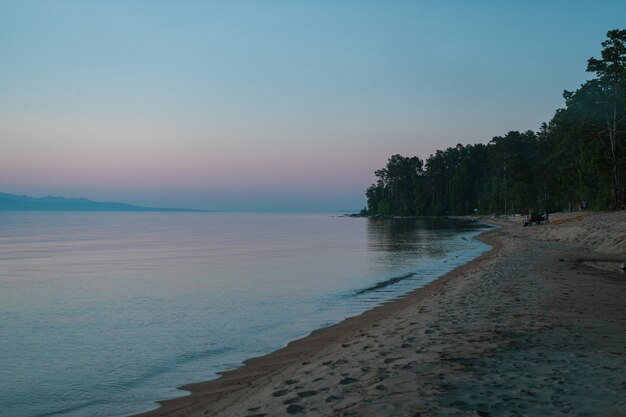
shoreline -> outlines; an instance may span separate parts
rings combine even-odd
[[[626,370],[626,281],[619,272],[596,267],[601,264],[615,264],[625,252],[620,245],[626,233],[626,213],[593,216],[583,228],[576,224],[521,229],[517,219],[497,219],[499,226],[476,237],[493,248],[472,261],[453,270],[422,288],[332,326],[318,330],[270,354],[245,361],[242,367],[222,373],[219,379],[182,386],[192,394],[158,402],[162,406],[134,417],[177,416],[232,416],[255,417],[296,414],[350,416],[374,415],[509,415],[512,410],[523,415],[624,415],[626,381],[620,381]],[[582,246],[592,234],[588,230],[601,230],[616,252],[595,253]]]
[[[489,250],[467,263],[459,266],[431,282],[404,295],[367,310],[358,315],[349,317],[336,324],[315,330],[308,335],[290,342],[284,347],[262,356],[246,359],[240,367],[218,373],[219,377],[216,379],[187,384],[177,387],[180,391],[188,391],[188,395],[157,401],[159,408],[131,415],[128,417],[147,417],[189,415],[187,413],[194,409],[198,401],[209,402],[221,399],[267,373],[272,373],[283,368],[300,363],[302,358],[311,355],[332,344],[337,344],[349,338],[349,336],[363,327],[391,315],[398,309],[427,297],[441,290],[464,271],[478,264],[484,259],[494,255],[503,245],[491,236],[497,229],[489,229],[473,238],[491,246]]]

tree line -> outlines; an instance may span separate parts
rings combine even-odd
[[[542,124],[538,131],[511,131],[484,144],[458,145],[437,151],[424,160],[416,156],[407,157],[397,154],[390,157],[385,167],[374,172],[378,180],[366,190],[367,208],[363,210],[364,214],[399,215],[403,216],[481,213],[521,213],[546,210],[550,212],[576,208],[581,200],[594,209],[621,208],[626,202],[626,160],[624,156],[626,141],[626,30],[611,30],[602,44],[601,58],[589,58],[586,71],[596,75],[575,91],[564,91],[565,107],[557,110],[551,121]]]

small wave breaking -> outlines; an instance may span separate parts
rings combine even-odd
[[[370,287],[363,289],[359,290],[354,294],[360,295],[371,292],[376,291],[395,284],[404,280],[411,278],[417,274],[416,272],[412,272],[406,274],[388,279],[383,281],[381,281],[374,285]]]

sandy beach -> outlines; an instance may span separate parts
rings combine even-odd
[[[484,218],[500,227],[479,237],[494,247],[490,252],[405,297],[316,332],[266,356],[248,360],[243,367],[223,374],[218,380],[184,386],[192,395],[162,402],[162,407],[140,416],[276,416],[289,415],[340,416],[626,416],[626,276],[618,267],[626,259],[626,212],[586,213],[581,221],[573,220],[576,213],[551,216],[553,220],[571,220],[559,223],[522,228],[523,217]]]

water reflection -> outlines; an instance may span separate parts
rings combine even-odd
[[[67,417],[108,417],[125,415],[151,407],[155,399],[180,395],[175,386],[213,378],[217,372],[235,367],[245,359],[275,350],[315,329],[333,323],[418,288],[485,251],[469,238],[478,225],[446,219],[368,219],[306,214],[151,213],[14,213],[0,215],[0,333],[3,338],[0,347],[0,416],[25,417],[52,415]]]
[[[450,244],[449,238],[468,232],[484,229],[484,225],[473,222],[456,219],[444,218],[390,218],[386,219],[368,219],[367,226],[367,243],[369,251],[377,253],[386,259],[387,263],[393,264],[409,255],[415,259],[430,258],[443,258],[449,252]]]

